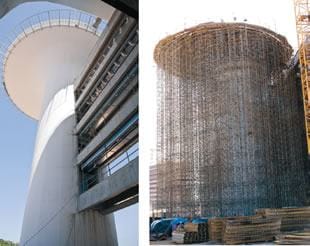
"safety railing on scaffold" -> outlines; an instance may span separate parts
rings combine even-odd
[[[0,64],[2,68],[2,72],[4,71],[4,67],[7,59],[10,54],[15,46],[22,40],[32,33],[47,28],[57,26],[66,26],[79,28],[92,33],[99,36],[103,31],[105,27],[105,22],[100,19],[100,18],[81,11],[72,10],[66,9],[59,9],[57,10],[51,10],[40,13],[29,17],[23,21],[14,29],[7,35],[3,37],[0,37]]]

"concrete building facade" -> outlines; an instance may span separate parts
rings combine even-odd
[[[77,162],[79,169],[81,195],[79,199],[79,209],[82,211],[88,208],[95,208],[103,213],[110,212],[137,202],[138,196],[138,26],[135,20],[117,11],[112,17],[105,31],[105,35],[96,45],[90,57],[91,61],[77,81],[75,88],[76,108],[76,123],[75,132],[78,142],[78,149]]]

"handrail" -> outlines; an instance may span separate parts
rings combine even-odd
[[[93,137],[97,136],[98,133],[116,113],[119,107],[127,102],[127,98],[125,101],[120,100],[118,103],[117,100],[127,88],[128,90],[127,84],[129,84],[133,78],[137,76],[137,63],[135,66],[130,69],[129,72],[113,90],[109,96],[104,99],[101,105],[99,110],[89,119],[84,124],[78,131],[79,149],[78,151],[81,152],[89,143]],[[100,126],[98,126],[99,119],[104,116],[103,115],[105,111],[106,113],[109,108],[117,109],[111,111],[103,117],[103,123],[100,123]],[[136,90],[136,86],[127,91],[126,97],[132,93],[133,94]],[[80,140],[86,138],[87,140],[83,140],[82,144]]]
[[[83,170],[85,167],[93,165],[94,163],[98,161],[107,150],[120,138],[127,135],[127,133],[132,131],[132,130],[136,129],[136,125],[138,124],[138,118],[139,120],[138,114],[136,111],[130,118],[127,122],[121,124],[121,126],[116,129],[114,133],[104,140],[104,143],[89,157],[84,160],[82,165],[81,166]]]
[[[33,15],[29,17],[20,23],[8,36],[4,37],[5,40],[0,41],[0,61],[3,72],[7,60],[13,49],[18,43],[32,33],[49,27],[58,26],[66,26],[79,28],[94,34],[100,36],[103,31],[105,27],[105,23],[100,18],[81,11],[65,9],[60,9],[56,10],[51,10],[42,12],[38,14]]]
[[[132,149],[131,147],[127,150],[121,155],[109,163],[101,167],[106,169],[106,171],[100,174],[101,178],[99,178],[98,172],[97,170],[95,174],[83,179],[81,183],[81,192],[85,192],[86,191],[101,181],[105,178],[110,176],[122,167],[125,166],[135,159],[138,154],[139,148],[137,147],[134,151],[130,152]],[[127,161],[125,165],[120,166],[120,164],[124,162],[125,161]],[[123,154],[126,154],[125,157],[122,157]],[[131,146],[134,147],[135,145]]]
[[[134,160],[131,158],[134,154],[138,153],[139,149],[137,147],[137,149],[132,152],[133,153],[128,154],[128,151],[124,152],[125,154],[126,152],[126,156],[121,159],[118,160],[117,158],[113,161],[105,166],[107,169],[107,171],[103,172],[101,175],[104,177],[110,176],[118,170],[119,169],[115,170],[115,168],[116,168],[124,161],[126,160],[127,161],[126,166],[130,161]],[[115,163],[113,162],[117,160],[117,162]],[[111,165],[112,164],[114,165]]]

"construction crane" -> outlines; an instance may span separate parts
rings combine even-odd
[[[305,125],[306,131],[307,145],[308,155],[310,155],[310,95],[310,12],[308,0],[294,0],[295,15],[296,21],[296,27],[298,39],[299,54],[300,72],[301,77],[303,98],[305,118]]]

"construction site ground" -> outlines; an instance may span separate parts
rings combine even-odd
[[[181,245],[174,242],[170,239],[168,240],[154,241],[150,241],[150,245]],[[223,245],[223,243],[215,241],[208,241],[206,242],[198,243],[188,244],[191,245]],[[273,245],[276,243],[272,242],[259,242],[255,243],[251,243],[251,245]]]

